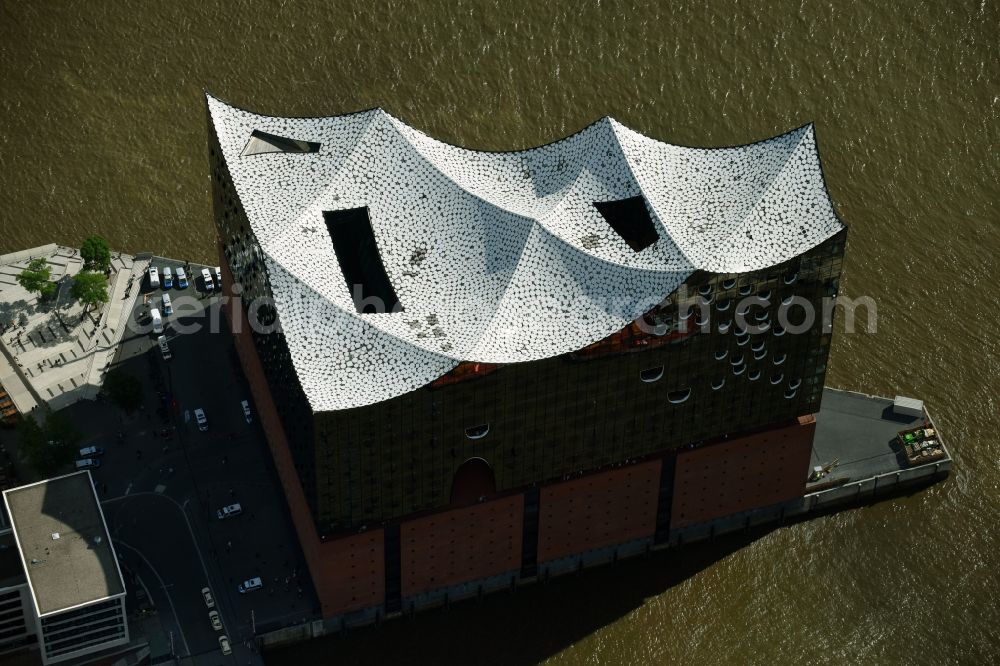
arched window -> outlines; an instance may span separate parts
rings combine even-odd
[[[726,298],[727,299],[722,299],[718,301],[717,306],[717,311],[726,311],[730,306],[732,302],[732,299]]]
[[[797,272],[790,273],[786,273],[783,280],[785,285],[790,285],[795,283],[797,279]]]
[[[733,354],[730,360],[732,365],[737,366],[743,364],[744,358],[742,354]]]
[[[775,326],[773,330],[773,334],[777,337],[784,335],[785,331],[782,326]]]
[[[781,365],[786,359],[786,353],[778,353],[773,358],[773,363],[776,365]]]
[[[488,433],[490,428],[489,424],[484,424],[471,427],[466,429],[465,432],[466,437],[471,440],[477,440],[485,437]]]
[[[736,284],[736,279],[728,279],[721,282],[721,287],[726,290],[734,288]]]
[[[705,294],[701,294],[700,299],[701,297],[701,302],[706,305],[710,304],[714,301],[714,296],[710,294],[706,295]]]
[[[667,396],[667,400],[673,404],[680,404],[686,401],[690,397],[691,391],[690,387],[685,389],[681,389],[670,392]]]
[[[740,296],[747,296],[751,294],[753,290],[752,284],[748,283],[740,286],[739,291]]]
[[[781,304],[786,306],[790,304],[794,298],[794,294],[789,294],[789,295],[782,299]]]
[[[717,391],[723,388],[725,384],[725,377],[715,377],[712,382],[712,389]]]
[[[703,284],[698,289],[698,293],[703,296],[707,296],[711,294],[713,290],[713,286],[710,284]]]
[[[768,289],[765,290],[760,292],[758,295],[760,298],[766,301],[770,299],[772,291]]]
[[[796,394],[796,390],[787,389],[784,394],[785,399],[790,399],[794,398]]]
[[[801,378],[797,378],[789,381],[788,388],[793,391],[797,389],[801,384]]]
[[[738,333],[736,337],[737,342],[738,346],[742,346],[746,345],[749,341],[750,337],[748,331],[743,333]]]
[[[756,360],[760,360],[764,358],[767,354],[767,350],[765,349],[760,349],[762,350],[754,351],[753,355]]]
[[[779,372],[772,375],[770,382],[773,386],[779,384],[783,381],[783,374]]]
[[[716,360],[721,360],[725,359],[728,355],[727,350],[723,349],[718,349],[714,355]]]
[[[720,334],[724,334],[728,332],[732,324],[732,321],[726,321],[724,322],[720,322],[718,326],[718,330]]]
[[[733,369],[733,373],[736,377],[740,375],[746,370],[746,366],[741,364],[742,365],[734,366]]]
[[[652,383],[661,379],[664,373],[664,366],[655,366],[657,367],[648,368],[640,371],[640,380],[646,383]]]
[[[761,374],[760,370],[755,368],[749,372],[748,377],[749,380],[754,381],[758,380],[760,378]]]

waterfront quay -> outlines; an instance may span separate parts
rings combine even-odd
[[[672,533],[668,545],[675,546],[749,528],[805,518],[852,505],[863,504],[899,495],[943,479],[950,473],[953,460],[942,442],[943,456],[925,464],[909,465],[897,436],[900,431],[926,426],[938,430],[925,406],[921,416],[900,414],[893,410],[894,399],[825,387],[820,411],[816,416],[816,430],[811,457],[812,468],[829,468],[829,472],[820,479],[807,481],[803,497],[774,506],[757,509],[677,530]]]

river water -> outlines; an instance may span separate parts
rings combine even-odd
[[[711,146],[749,142],[815,121],[830,195],[850,230],[843,294],[877,301],[877,331],[849,334],[837,325],[828,384],[888,396],[899,393],[924,397],[950,442],[957,470],[949,480],[919,494],[773,531],[761,537],[632,562],[505,596],[273,655],[271,662],[585,663],[986,663],[1000,660],[1000,481],[997,436],[998,342],[998,124],[1000,112],[1000,9],[996,0],[909,2],[598,2],[427,0],[423,2],[224,2],[213,0],[123,3],[0,2],[0,253],[53,241],[74,244],[91,231],[104,234],[114,247],[207,262],[213,255],[203,88],[237,105],[276,115],[326,115],[379,106],[441,140],[477,148],[509,150],[555,140],[606,114],[645,134],[680,144]]]

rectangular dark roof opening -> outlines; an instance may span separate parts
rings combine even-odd
[[[639,252],[653,244],[658,240],[659,236],[642,196],[637,196],[621,200],[602,202],[594,202],[594,205],[608,223],[618,234],[635,252]]]
[[[388,277],[375,240],[367,207],[324,212],[324,218],[350,294],[359,313],[401,312],[403,308]]]
[[[257,130],[253,130],[250,138],[243,151],[242,156],[267,153],[317,153],[320,149],[320,143],[294,139],[271,134]]]

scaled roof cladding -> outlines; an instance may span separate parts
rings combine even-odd
[[[580,349],[619,330],[668,296],[696,269],[727,274],[762,269],[802,254],[842,229],[824,186],[812,125],[751,145],[713,149],[674,146],[644,136],[607,117],[564,139],[532,149],[503,153],[474,151],[438,142],[379,109],[326,118],[283,118],[260,116],[208,96],[209,115],[238,195],[265,257],[277,310],[298,377],[314,412],[336,410],[380,402],[427,384],[464,361],[507,363],[530,361]],[[398,313],[358,314],[324,224],[323,211],[366,207],[387,273],[405,310]],[[643,196],[660,238],[641,252],[634,252],[604,219],[593,203]],[[317,153],[242,154],[253,130],[321,144]]]

